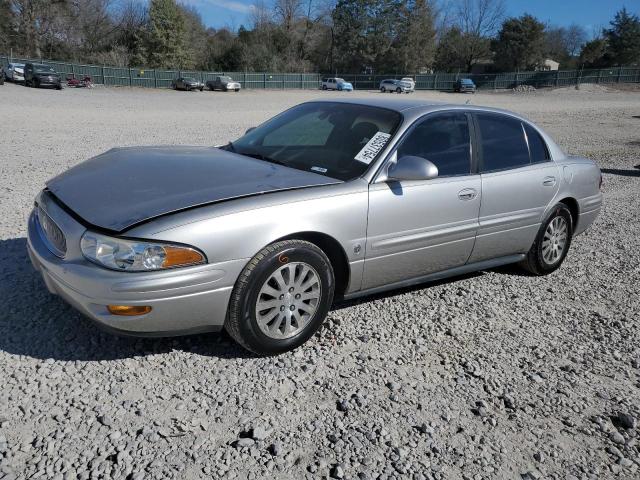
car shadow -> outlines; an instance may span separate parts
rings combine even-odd
[[[613,169],[611,168],[601,168],[601,172],[605,174],[610,174],[622,176],[635,177],[640,177],[640,170]],[[640,168],[640,165],[633,167],[636,168]]]
[[[390,290],[382,292],[346,300],[342,299],[337,299],[331,310],[339,310],[376,300],[384,299],[428,289],[442,285],[482,276],[486,272],[495,270],[487,270],[474,272],[439,280],[429,281],[410,286]]]
[[[238,346],[225,332],[162,338],[140,338],[117,336],[103,331],[57,296],[49,293],[40,275],[32,266],[28,257],[25,238],[0,240],[0,296],[4,301],[0,308],[5,309],[0,315],[0,350],[10,354],[27,356],[40,359],[50,359],[68,361],[88,361],[113,360],[165,353],[176,350],[207,356],[232,359],[237,358],[254,358],[255,355]],[[433,281],[348,300],[339,300],[332,306],[332,310],[340,310],[375,300],[393,297],[484,275],[487,271],[480,271],[445,279]],[[523,275],[522,271],[512,265],[486,270],[509,275]]]
[[[0,314],[0,350],[15,355],[23,355],[35,358],[75,361],[113,360],[169,352],[173,350],[180,350],[205,356],[224,358],[249,358],[254,356],[240,347],[224,332],[168,338],[135,338],[118,336],[101,331],[86,318],[56,296],[49,293],[40,275],[32,266],[28,257],[25,237],[0,240],[0,297],[3,301]]]

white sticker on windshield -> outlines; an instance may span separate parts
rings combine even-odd
[[[321,173],[326,173],[328,170],[325,168],[316,166],[312,166],[311,169],[313,171]]]
[[[354,158],[358,161],[369,164],[384,147],[392,135],[385,133],[381,132],[377,132],[367,143],[362,149]]]

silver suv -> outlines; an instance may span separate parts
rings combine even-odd
[[[390,79],[386,79],[381,81],[379,88],[382,93],[388,92],[405,93],[409,93],[414,91],[414,85],[412,82],[405,80]]]

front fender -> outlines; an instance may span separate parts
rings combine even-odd
[[[233,200],[176,214],[153,221],[129,231],[124,235],[193,245],[203,251],[211,263],[242,259],[248,261],[266,246],[283,237],[293,237],[300,232],[317,232],[335,239],[341,246],[346,254],[349,265],[351,282],[349,290],[359,289],[364,261],[368,205],[368,183],[362,179],[347,183],[269,194],[248,198]]]

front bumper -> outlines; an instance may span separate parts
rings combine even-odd
[[[41,236],[35,214],[30,215],[28,229],[28,251],[34,268],[40,272],[49,291],[61,297],[68,303],[105,329],[117,333],[136,336],[170,336],[209,331],[218,331],[223,327],[233,284],[247,261],[240,260],[155,272],[117,272],[100,267],[86,260],[80,250],[79,241],[86,228],[73,219],[56,204],[41,194],[39,203],[63,231],[67,240],[68,249],[64,259],[59,258],[48,249]],[[153,307],[148,314],[130,317],[113,315],[107,310],[106,305],[143,305]]]

